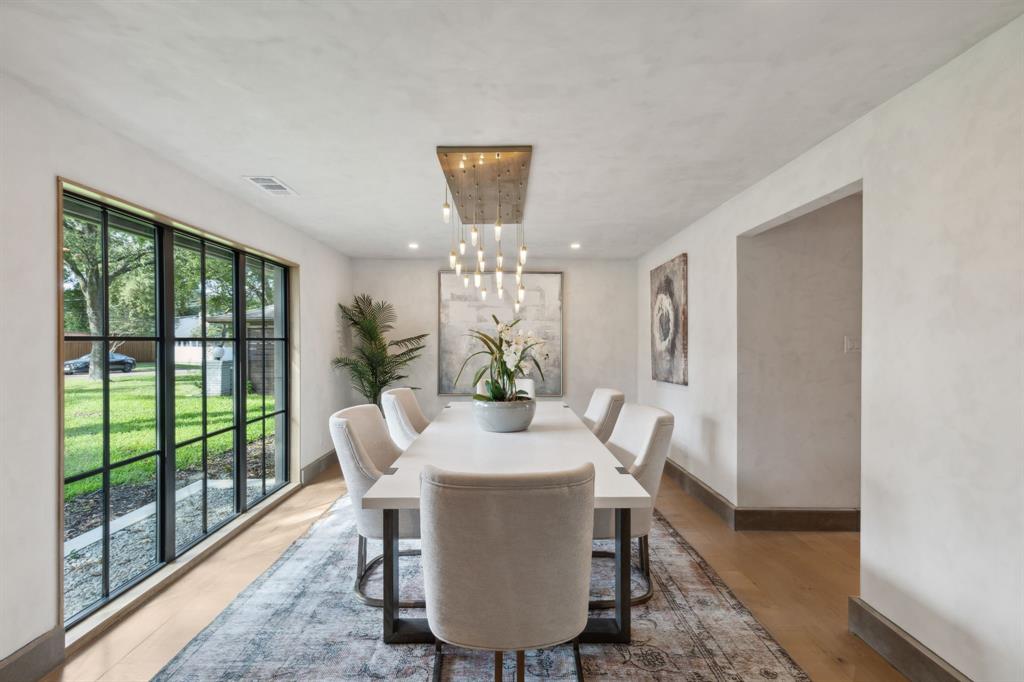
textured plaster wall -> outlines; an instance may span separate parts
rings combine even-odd
[[[735,503],[738,499],[737,394],[737,235],[789,220],[863,188],[863,326],[861,441],[861,597],[968,676],[981,680],[1024,680],[1024,621],[1019,614],[1024,592],[1024,419],[1024,58],[1024,18],[1019,18],[938,70],[740,194],[639,259],[637,273],[638,399],[667,408],[677,416],[672,458]],[[690,387],[651,382],[647,347],[649,312],[645,283],[651,268],[684,250],[690,253]]]
[[[860,352],[845,352],[845,337],[859,341],[861,334],[861,278],[862,222],[861,195],[857,194],[757,235],[738,237],[738,486],[741,507],[787,507],[854,508],[859,506],[860,483]]]
[[[578,413],[583,413],[594,387],[620,388],[631,401],[635,395],[635,334],[631,332],[635,321],[635,262],[628,260],[601,260],[567,259],[560,262],[531,258],[527,270],[563,272],[563,324],[564,400]],[[408,384],[420,387],[417,397],[428,417],[434,416],[452,397],[437,395],[437,276],[439,268],[445,265],[444,259],[391,260],[353,259],[353,291],[387,299],[395,305],[398,316],[396,337],[428,332],[427,346],[423,356],[412,369]]]

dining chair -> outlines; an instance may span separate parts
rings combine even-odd
[[[422,471],[420,503],[424,585],[427,620],[435,638],[434,679],[439,681],[443,664],[442,642],[459,647],[494,651],[495,679],[500,681],[504,651],[516,651],[518,680],[525,679],[525,649],[547,648],[572,641],[577,679],[583,679],[578,637],[587,624],[591,566],[591,540],[594,498],[594,466],[589,462],[572,470],[521,474],[481,474],[443,471],[427,464]]]
[[[383,540],[383,514],[381,510],[363,509],[362,500],[364,494],[390,467],[402,452],[392,440],[380,410],[374,405],[360,405],[341,410],[330,417],[329,428],[354,512],[358,536],[356,577],[353,590],[361,601],[372,606],[383,607],[383,599],[367,596],[363,584],[370,573],[384,558],[380,555],[366,562],[367,539]],[[418,539],[420,535],[420,520],[416,510],[403,510],[399,516],[400,538]],[[402,608],[423,608],[423,601],[412,601],[401,604]],[[401,550],[400,556],[420,555],[420,550]]]
[[[584,414],[582,420],[597,437],[603,443],[607,442],[617,421],[624,402],[624,394],[618,390],[606,388],[598,388],[594,391]]]
[[[536,385],[534,379],[522,378],[518,378],[516,381],[517,390],[521,390],[526,392],[527,397],[534,399],[536,398]]]
[[[402,451],[406,450],[420,433],[429,425],[429,420],[425,417],[411,388],[395,388],[382,393],[381,400],[388,430],[393,441]]]
[[[613,430],[605,445],[620,462],[624,471],[632,475],[651,497],[647,508],[634,509],[631,515],[631,538],[638,538],[638,551],[641,570],[648,587],[644,593],[631,599],[633,605],[645,603],[654,595],[650,569],[649,533],[652,526],[654,506],[669,450],[674,423],[674,416],[666,411],[653,407],[627,403],[622,408]],[[615,537],[614,517],[611,510],[595,510],[594,539],[611,539]],[[590,608],[609,608],[615,605],[613,600],[595,600],[590,603]],[[609,557],[615,554],[605,551],[594,551],[593,556]]]

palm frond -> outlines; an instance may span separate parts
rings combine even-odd
[[[397,315],[392,305],[385,300],[376,301],[367,294],[358,294],[350,305],[338,304],[342,318],[353,331],[356,344],[350,355],[336,358],[333,362],[334,367],[346,370],[354,387],[371,402],[378,403],[380,395],[387,386],[407,378],[402,370],[418,358],[425,346],[421,343],[429,334],[423,334],[391,341],[384,335],[393,330]],[[391,352],[392,348],[401,349],[396,353]]]

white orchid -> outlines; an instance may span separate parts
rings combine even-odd
[[[497,333],[493,336],[473,329],[469,335],[481,342],[485,348],[472,353],[463,364],[456,379],[456,383],[470,360],[477,355],[485,355],[490,357],[489,364],[478,369],[473,379],[473,386],[477,385],[486,377],[485,390],[473,397],[479,400],[503,401],[525,400],[524,393],[516,389],[516,377],[521,376],[528,376],[535,367],[543,381],[543,371],[539,362],[540,350],[544,342],[531,331],[525,333],[521,330],[513,329],[521,320],[503,323],[493,316]]]

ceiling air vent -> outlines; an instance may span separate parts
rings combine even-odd
[[[243,176],[248,180],[267,193],[277,196],[297,196],[297,193],[277,178],[272,176]]]

